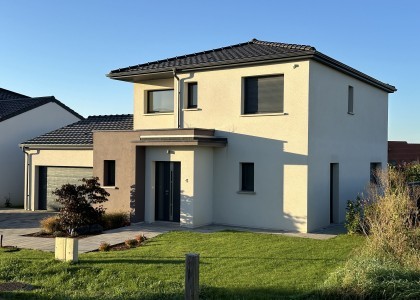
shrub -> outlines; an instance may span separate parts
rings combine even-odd
[[[109,195],[105,189],[101,188],[97,177],[88,179],[84,178],[81,181],[82,183],[78,185],[68,184],[63,185],[60,189],[57,189],[52,193],[58,197],[56,201],[61,204],[60,210],[59,212],[60,224],[62,228],[72,235],[75,228],[99,223],[101,216],[104,214],[105,210],[101,204],[93,208],[92,204],[100,204],[109,200],[107,198]]]
[[[146,241],[147,238],[146,237],[144,234],[138,234],[140,235],[136,235],[135,238],[139,244],[145,241]]]
[[[138,245],[138,241],[135,239],[129,239],[125,241],[125,245],[129,248],[133,248],[137,246]]]
[[[362,205],[360,197],[357,197],[355,201],[348,200],[347,203],[346,209],[345,224],[348,234],[351,234],[362,233],[362,225],[363,221],[362,216]]]
[[[98,249],[99,251],[104,252],[110,251],[111,247],[109,243],[103,242],[102,241]]]
[[[4,197],[5,201],[5,204],[4,204],[6,208],[8,208],[12,207],[10,194],[9,192],[9,196]]]
[[[402,264],[406,264],[409,260],[411,265],[414,258],[414,262],[420,269],[420,252],[419,248],[414,248],[418,241],[414,233],[418,215],[417,202],[419,193],[418,189],[410,189],[406,182],[406,177],[399,171],[394,168],[390,168],[387,173],[382,175],[379,185],[371,187],[366,198],[366,202],[364,210],[364,224],[369,230],[367,248],[376,257],[382,255],[398,261]]]
[[[104,230],[108,230],[122,227],[127,226],[130,224],[129,218],[129,214],[127,213],[120,212],[117,212],[113,213],[106,213],[101,216],[100,224],[103,226]]]
[[[420,272],[407,267],[401,266],[398,262],[387,259],[382,259],[364,255],[354,257],[347,262],[344,267],[340,268],[329,276],[323,285],[322,298],[349,299],[420,299]]]
[[[61,231],[62,229],[60,225],[60,220],[58,216],[53,216],[42,219],[40,222],[40,225],[43,232],[50,234],[51,234],[57,231]]]

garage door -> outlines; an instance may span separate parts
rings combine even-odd
[[[51,193],[56,189],[59,188],[64,184],[70,183],[71,184],[78,184],[82,178],[87,178],[92,177],[93,173],[93,168],[71,167],[49,167],[41,166],[39,170],[38,209],[43,210],[56,210],[60,207],[55,201],[56,196]]]

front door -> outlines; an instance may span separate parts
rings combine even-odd
[[[156,162],[155,193],[155,221],[165,221],[180,222],[180,162]]]

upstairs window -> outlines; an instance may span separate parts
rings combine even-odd
[[[348,114],[354,114],[354,90],[352,86],[348,86]]]
[[[275,76],[246,77],[244,81],[244,93],[245,91],[244,100],[244,114],[253,114],[276,113],[284,113],[284,75],[277,75]]]
[[[104,186],[115,186],[115,160],[105,160],[104,163]]]
[[[147,113],[166,113],[173,112],[174,110],[174,91],[173,89],[171,90],[158,90],[148,91],[147,100]]]
[[[254,192],[254,163],[241,163],[241,187],[240,191],[247,192]]]
[[[198,95],[197,90],[198,86],[196,82],[192,83],[188,83],[188,104],[187,108],[197,108],[197,101]]]

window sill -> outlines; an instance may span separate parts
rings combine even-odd
[[[145,116],[149,116],[164,115],[174,115],[174,112],[171,112],[167,113],[146,113],[142,114]]]
[[[286,113],[265,113],[263,114],[242,114],[239,116],[244,117],[254,117],[271,116],[285,116],[290,114]]]
[[[250,195],[254,195],[257,193],[254,191],[237,191],[237,194],[245,194]]]
[[[349,115],[354,115],[354,112],[348,112]]]
[[[117,189],[115,190],[119,189],[117,186],[102,186],[102,188],[107,189]]]
[[[182,111],[202,111],[202,109],[200,108],[186,108],[182,109]]]

